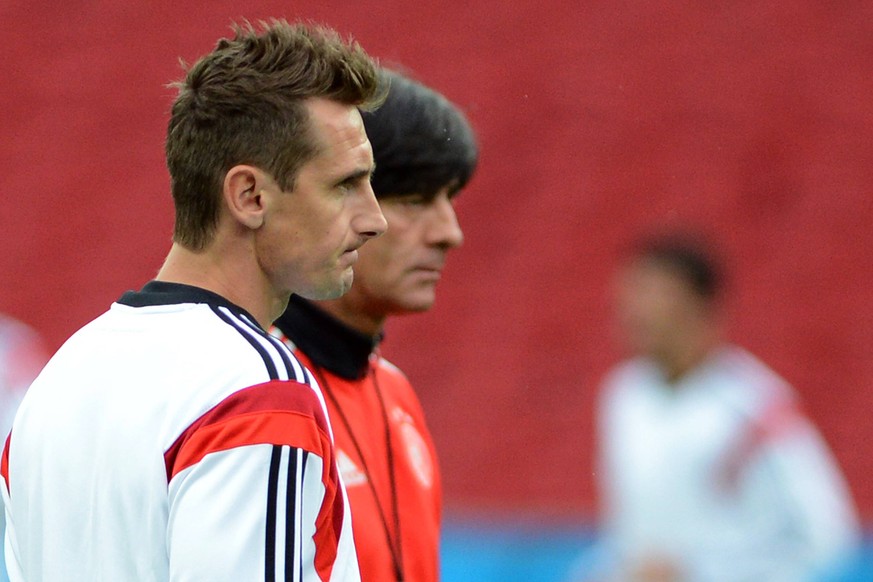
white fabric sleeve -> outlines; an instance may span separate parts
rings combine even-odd
[[[319,527],[318,517],[327,501],[322,480],[323,460],[313,453],[287,446],[259,444],[210,453],[197,463],[175,475],[170,484],[167,544],[172,582],[261,580],[299,582],[322,581],[316,564],[318,557],[315,541]],[[323,538],[328,545],[337,543],[328,536]]]
[[[794,557],[784,562],[799,564],[802,572],[811,572],[813,581],[826,575],[855,557],[861,543],[861,529],[850,491],[835,460],[820,434],[807,420],[797,420],[799,425],[789,433],[767,443],[758,460],[750,469],[748,477],[752,482],[751,487],[769,487],[778,493],[778,498],[773,499],[773,504],[786,512],[786,521],[792,525],[786,535],[794,538]]]

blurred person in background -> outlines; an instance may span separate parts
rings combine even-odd
[[[439,580],[439,544],[441,509],[441,486],[436,454],[419,400],[404,373],[380,356],[379,347],[386,321],[392,316],[427,311],[434,304],[436,289],[449,251],[461,245],[463,239],[453,202],[472,176],[478,159],[474,133],[461,111],[437,92],[400,73],[382,69],[381,82],[390,87],[386,102],[376,111],[363,113],[365,129],[372,145],[376,167],[371,182],[388,224],[387,232],[361,249],[351,290],[338,300],[312,302],[294,295],[286,311],[275,323],[275,333],[295,349],[295,354],[312,370],[324,393],[336,441],[340,470],[347,488],[352,511],[354,535],[363,582],[401,581],[428,582]]]
[[[617,292],[617,312],[620,331],[634,357],[618,365],[605,377],[599,409],[600,483],[603,512],[601,558],[591,579],[630,582],[799,582],[829,579],[854,557],[860,538],[858,519],[845,481],[821,435],[800,409],[796,395],[787,383],[748,351],[727,342],[724,335],[723,273],[703,239],[686,233],[669,233],[642,241],[621,269]]]
[[[0,429],[4,439],[11,429],[14,417],[25,392],[48,360],[48,355],[41,337],[34,329],[24,323],[6,315],[0,313]],[[5,512],[2,508],[2,498],[0,498],[0,540],[5,532]],[[7,581],[5,564],[0,563],[0,582]],[[0,558],[4,555],[3,545],[0,545]]]
[[[27,389],[48,360],[48,355],[41,337],[34,329],[20,321],[0,313],[0,430],[5,438],[11,428],[13,419],[20,403]]]

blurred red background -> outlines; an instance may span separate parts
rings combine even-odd
[[[429,313],[390,324],[383,352],[407,372],[419,389],[440,452],[449,511],[492,511],[589,520],[595,511],[593,405],[600,376],[620,355],[612,338],[609,297],[612,269],[624,244],[655,224],[692,224],[709,232],[722,249],[732,276],[732,337],[762,357],[796,386],[809,412],[833,447],[866,518],[873,518],[873,424],[868,420],[873,407],[873,195],[873,5],[866,2],[570,2],[408,2],[381,0],[370,3],[249,1],[95,2],[6,2],[0,5],[4,34],[0,78],[2,212],[0,216],[0,308],[38,328],[52,349],[129,288],[137,288],[154,275],[171,243],[172,210],[163,158],[163,136],[180,57],[192,61],[228,33],[231,20],[277,17],[314,19],[353,36],[385,63],[399,63],[464,107],[481,140],[481,168],[458,202],[467,241],[449,263],[436,309]]]

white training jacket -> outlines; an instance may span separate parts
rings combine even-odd
[[[359,580],[347,500],[335,463],[331,434],[321,393],[310,375],[279,341],[265,333],[245,311],[209,291],[178,284],[150,282],[139,292],[128,292],[104,314],[71,337],[36,379],[21,406],[2,456],[3,494],[7,510],[6,560],[12,582],[293,581]]]
[[[606,379],[600,407],[601,487],[606,504],[605,533],[615,564],[629,564],[646,556],[658,555],[678,565],[690,582],[737,582],[742,581],[799,582],[815,579],[852,554],[861,534],[847,486],[826,444],[807,418],[800,414],[790,387],[764,364],[742,349],[726,345],[673,387],[668,387],[660,371],[650,360],[634,359],[618,367]]]

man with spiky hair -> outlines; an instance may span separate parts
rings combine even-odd
[[[7,562],[12,582],[77,580],[148,581],[360,580],[346,494],[338,474],[331,430],[318,386],[287,347],[264,331],[284,310],[292,292],[314,299],[336,298],[350,288],[359,247],[387,228],[369,182],[375,163],[359,111],[380,99],[375,65],[360,48],[324,28],[275,21],[240,27],[188,70],[171,111],[166,148],[176,213],[174,243],[155,280],[122,296],[109,310],[72,336],[43,370],[23,402],[2,455],[3,494],[8,511]]]

